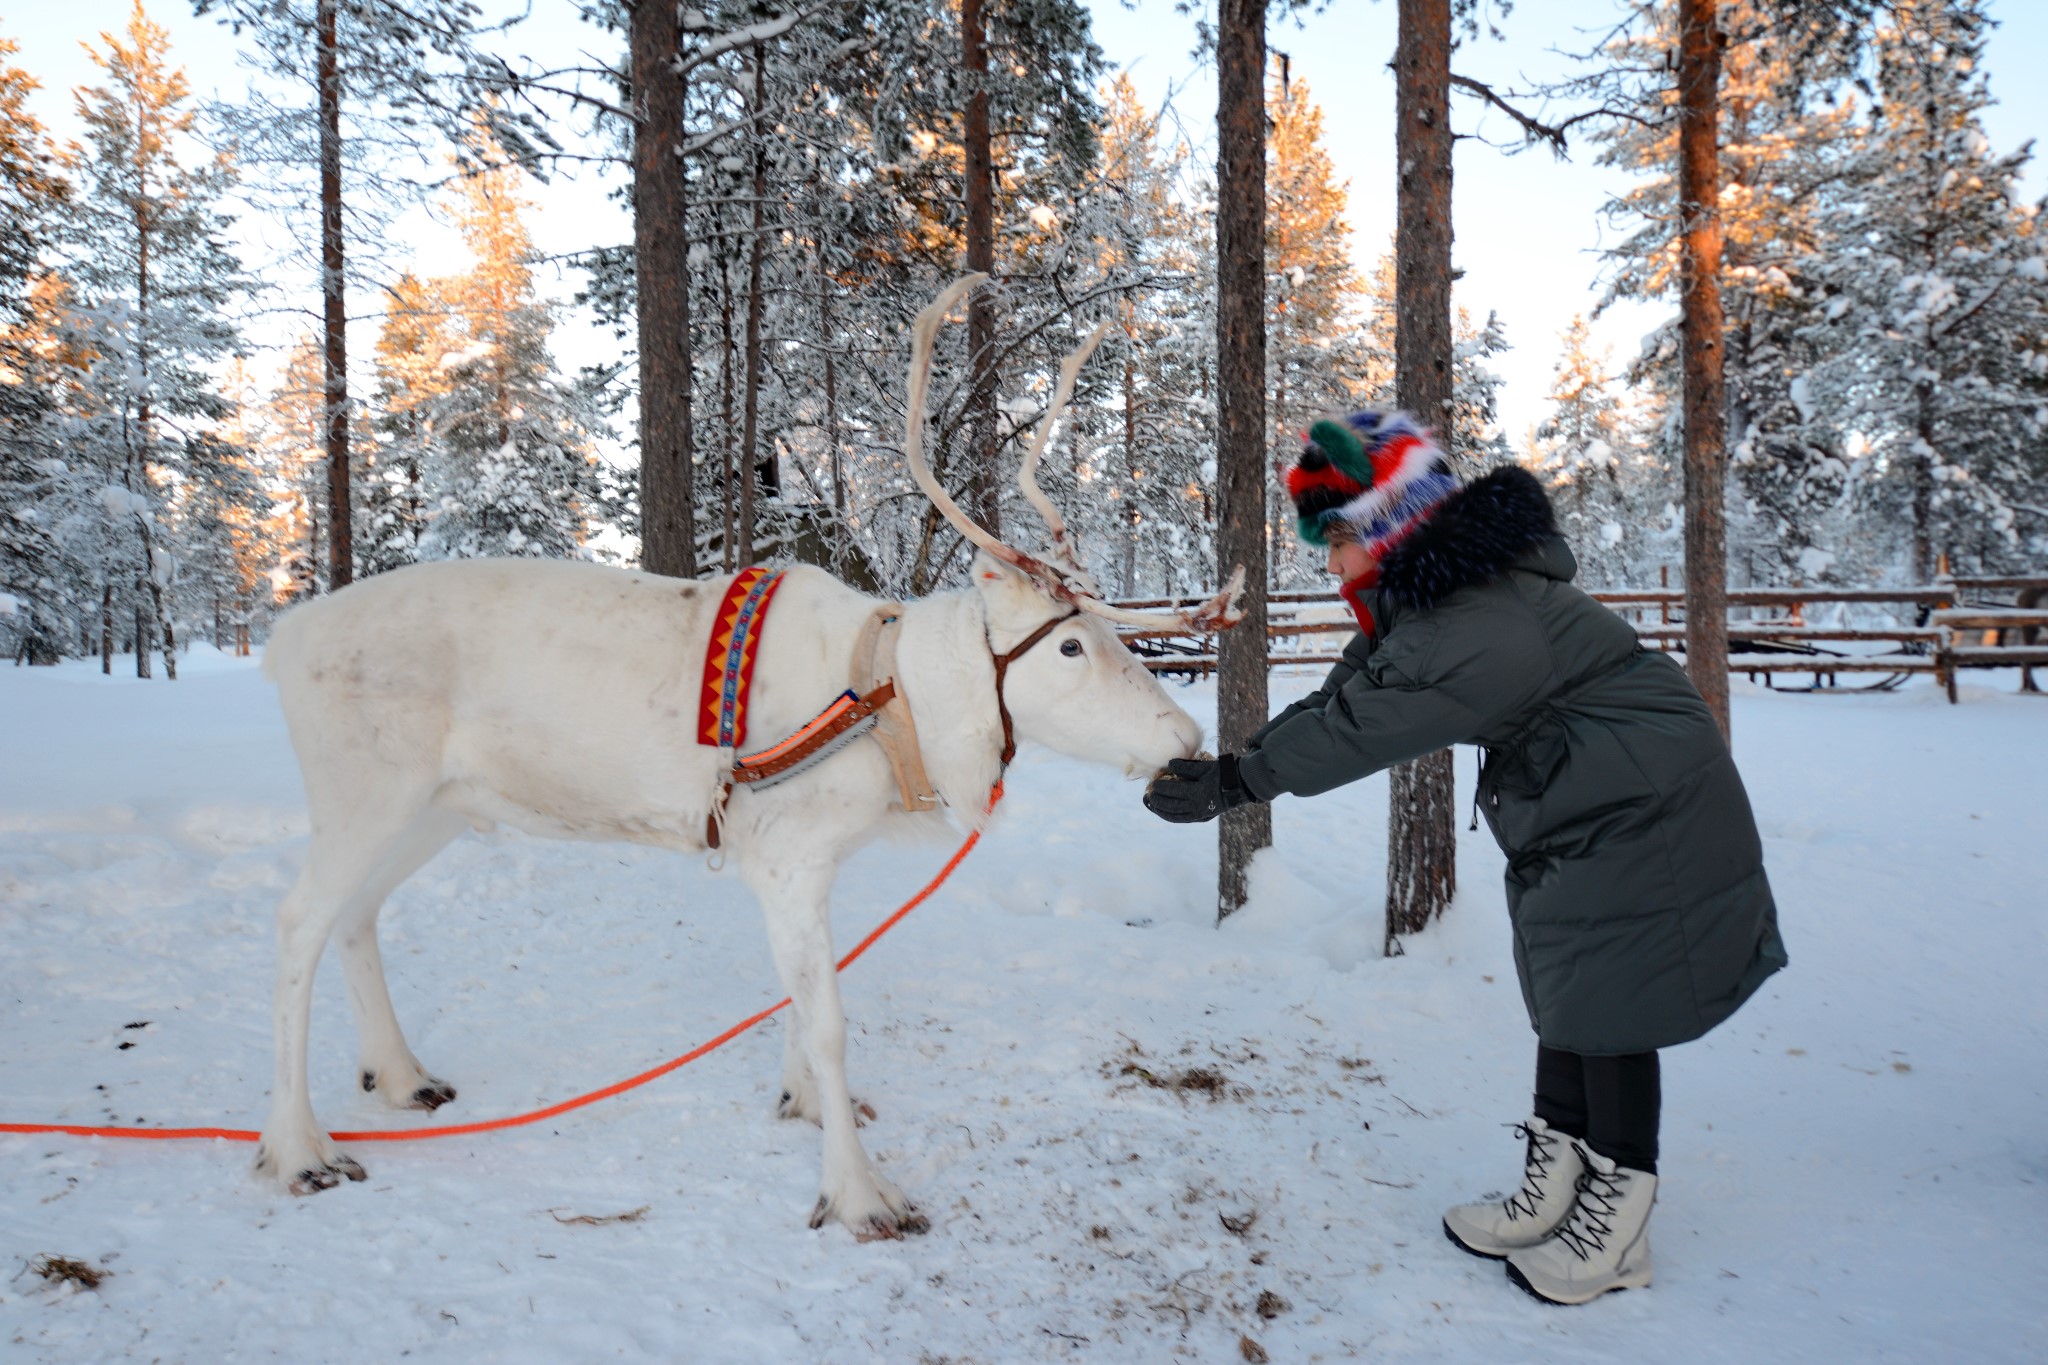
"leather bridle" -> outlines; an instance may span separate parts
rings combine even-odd
[[[990,653],[995,669],[995,689],[1002,729],[1003,745],[1000,757],[1001,768],[1005,771],[1013,759],[1016,751],[1012,720],[1005,701],[1003,686],[1008,666],[1044,639],[1059,625],[1079,614],[1078,608],[1070,608],[1067,612],[1046,622],[1008,652],[998,654],[990,644]]]

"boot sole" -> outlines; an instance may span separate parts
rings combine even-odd
[[[1445,1237],[1452,1244],[1468,1254],[1479,1258],[1499,1261],[1504,1260],[1514,1248],[1509,1248],[1498,1251],[1487,1251],[1474,1247],[1459,1237],[1445,1219],[1442,1224]]]
[[[1607,1293],[1622,1292],[1632,1288],[1648,1287],[1651,1281],[1646,1278],[1639,1283],[1617,1283],[1583,1297],[1563,1299],[1550,1297],[1534,1288],[1524,1274],[1511,1261],[1506,1264],[1507,1277],[1533,1299],[1551,1307],[1579,1306],[1591,1302]]]

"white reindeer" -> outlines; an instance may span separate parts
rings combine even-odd
[[[277,684],[304,781],[312,830],[304,870],[278,911],[274,1087],[256,1169],[304,1195],[365,1174],[318,1125],[307,1092],[309,992],[324,944],[336,938],[359,1034],[361,1083],[397,1108],[434,1109],[456,1096],[414,1057],[392,1012],[376,938],[376,916],[389,893],[464,830],[502,823],[534,834],[704,850],[721,751],[697,743],[695,725],[709,621],[729,580],[685,581],[579,563],[471,560],[418,566],[378,576],[295,610],[277,627],[263,666]],[[1229,625],[1236,584],[1187,617],[1124,612],[1102,603],[1072,554],[1059,516],[1037,487],[1032,470],[1090,344],[1070,358],[1025,462],[1023,486],[1053,531],[1050,553],[1026,556],[970,523],[936,482],[920,453],[926,383],[935,328],[975,276],[957,282],[917,319],[905,453],[922,488],[978,546],[970,587],[904,607],[893,675],[914,721],[932,787],[961,824],[980,825],[1009,733],[1144,776],[1198,749],[1202,732],[1130,655],[1107,623]],[[823,1125],[822,1187],[810,1225],[836,1218],[862,1240],[894,1237],[929,1226],[904,1194],[877,1172],[859,1141],[844,1069],[845,1026],[829,932],[828,896],[840,862],[894,821],[945,818],[905,812],[883,747],[859,741],[772,789],[735,789],[725,814],[723,846],[760,902],[779,975],[791,1000],[779,1113]],[[845,687],[860,629],[880,604],[811,567],[789,569],[761,635],[748,726],[764,746],[796,730]],[[996,658],[1046,630],[999,678]]]

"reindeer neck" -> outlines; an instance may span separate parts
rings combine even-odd
[[[917,727],[927,772],[939,793],[964,825],[979,827],[991,789],[1000,774],[1001,727],[995,688],[995,670],[988,642],[985,609],[979,594],[969,589],[907,603],[897,655],[899,689],[910,706]]]

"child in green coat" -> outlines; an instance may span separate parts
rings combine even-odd
[[[1699,1037],[1734,1012],[1786,959],[1748,799],[1718,726],[1684,674],[1666,655],[1639,647],[1632,627],[1570,585],[1576,566],[1538,481],[1512,465],[1460,487],[1428,434],[1403,413],[1364,412],[1316,423],[1286,481],[1305,541],[1323,548],[1361,627],[1320,690],[1280,712],[1237,755],[1178,761],[1147,791],[1146,806],[1169,821],[1207,820],[1240,803],[1317,794],[1456,743],[1480,744],[1487,754],[1476,799],[1507,859],[1506,887],[1519,981],[1538,1042],[1534,1114],[1516,1129],[1525,1141],[1524,1181],[1514,1196],[1455,1207],[1444,1215],[1445,1235],[1467,1252],[1505,1260],[1509,1278],[1547,1302],[1576,1303],[1651,1281],[1648,1223],[1656,1189],[1660,1095],[1658,1050]]]

